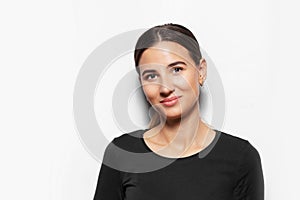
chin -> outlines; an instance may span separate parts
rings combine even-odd
[[[164,117],[165,115],[168,120],[172,120],[181,119],[182,118],[182,114],[180,113],[164,113]]]

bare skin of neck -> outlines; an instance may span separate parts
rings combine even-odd
[[[199,111],[198,107],[198,103],[191,112],[179,119],[169,119],[148,131],[144,135],[144,140],[148,147],[153,151],[162,156],[175,158],[184,157],[197,153],[203,149],[211,143],[215,136],[215,131],[213,130],[206,124],[201,120]]]

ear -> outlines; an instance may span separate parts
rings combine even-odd
[[[203,85],[207,75],[207,63],[205,59],[203,58],[202,58],[199,63],[199,75],[198,79],[199,83],[201,86]]]

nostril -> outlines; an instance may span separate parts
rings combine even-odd
[[[174,87],[173,89],[167,88],[169,87],[162,86],[160,91],[160,95],[164,97],[166,97],[173,93],[175,91]]]

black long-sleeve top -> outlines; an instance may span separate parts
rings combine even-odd
[[[251,145],[249,141],[220,131],[216,130],[216,135],[213,140],[206,148],[195,154],[186,157],[176,158],[170,158],[162,156],[154,152],[148,147],[143,139],[143,135],[148,129],[126,133],[113,139],[112,141],[106,148],[100,170],[94,200],[202,200],[264,200],[264,181],[260,156],[257,150]]]

